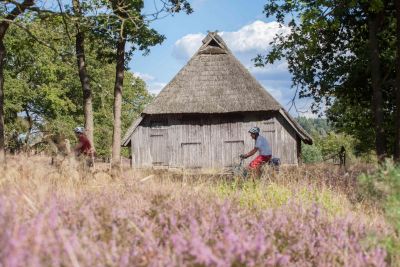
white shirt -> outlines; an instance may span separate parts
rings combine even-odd
[[[260,135],[259,135],[256,140],[255,143],[255,148],[257,148],[259,152],[259,155],[267,156],[272,155],[272,153],[270,145],[266,138]]]

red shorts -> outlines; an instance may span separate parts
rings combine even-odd
[[[264,155],[258,155],[254,160],[250,162],[249,167],[251,169],[255,169],[266,163],[271,159],[271,155],[266,156]]]

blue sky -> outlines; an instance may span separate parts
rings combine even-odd
[[[268,51],[269,43],[277,32],[287,31],[287,27],[281,27],[272,19],[267,19],[263,13],[263,7],[267,0],[195,0],[191,1],[194,13],[190,15],[178,14],[161,19],[152,23],[151,27],[167,37],[162,44],[152,48],[150,54],[146,56],[136,53],[129,65],[131,71],[146,81],[149,91],[156,94],[174,77],[201,45],[201,41],[209,31],[218,31],[233,53],[250,71],[256,78],[284,107],[289,108],[288,104],[294,95],[294,91],[291,87],[291,77],[287,69],[287,65],[285,61],[275,63],[264,68],[255,68],[251,60],[258,54]],[[145,0],[146,13],[154,11],[154,4],[158,0]],[[307,111],[310,100],[297,101],[298,108],[303,111]],[[291,110],[292,115],[298,115],[295,111]],[[305,115],[310,115],[308,111]]]

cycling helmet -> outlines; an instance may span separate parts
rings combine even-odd
[[[248,132],[254,134],[259,134],[260,132],[260,128],[256,127],[252,127]]]
[[[84,133],[84,127],[76,127],[74,130],[75,133],[80,134]]]

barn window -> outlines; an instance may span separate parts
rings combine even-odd
[[[208,45],[210,46],[217,47],[221,47],[213,38],[209,43]]]

